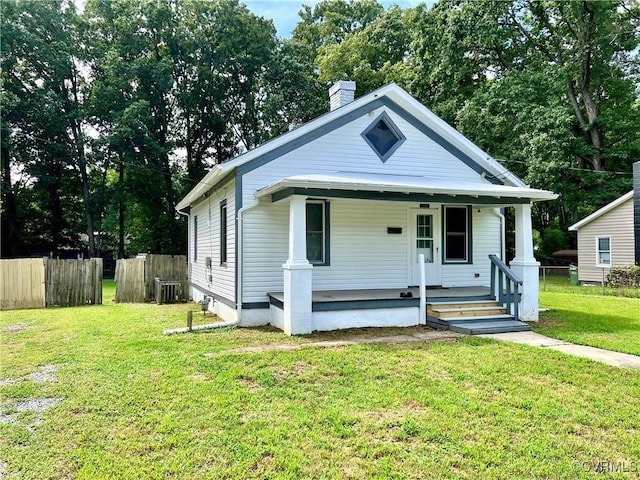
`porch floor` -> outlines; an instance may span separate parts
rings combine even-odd
[[[412,287],[408,288],[341,290],[314,291],[312,294],[312,303],[345,302],[360,301],[383,300],[410,300],[419,298],[419,287]],[[488,297],[490,293],[489,287],[469,287],[431,288],[427,287],[427,302],[432,301],[442,301],[448,299],[456,299],[461,300],[467,298]],[[269,292],[267,296],[284,303],[284,292]],[[411,291],[413,297],[401,297],[400,294]]]

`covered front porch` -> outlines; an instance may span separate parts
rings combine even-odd
[[[312,311],[344,310],[365,308],[373,306],[389,306],[393,305],[404,306],[418,306],[420,295],[420,287],[403,288],[340,290],[318,291],[312,292]],[[460,301],[478,299],[487,299],[491,298],[489,287],[474,287],[426,288],[426,301]],[[284,304],[284,292],[269,292],[268,296],[271,304],[282,308]]]
[[[288,257],[283,266],[283,291],[268,292],[271,323],[289,334],[304,334],[312,331],[371,326],[408,326],[426,324],[425,303],[486,301],[499,296],[500,306],[524,320],[538,320],[538,264],[533,255],[531,216],[531,202],[554,196],[546,191],[492,184],[441,184],[430,178],[375,175],[337,174],[331,177],[308,175],[283,179],[258,192],[259,201],[289,205]],[[328,220],[328,209],[317,208],[318,227],[309,230],[308,204],[333,201],[340,206],[346,201],[367,201],[372,212],[380,205],[404,202],[408,213],[376,231],[375,235],[391,238],[395,234],[394,248],[406,250],[406,288],[400,286],[396,275],[394,288],[354,289],[353,284],[357,270],[352,270],[344,288],[314,288],[315,268],[322,269],[322,274],[340,266],[327,262],[332,240],[343,239]],[[493,214],[493,225],[501,207],[514,206],[516,221],[516,256],[511,262],[510,269],[502,262],[500,252],[504,239],[499,229],[483,231],[484,247],[480,256],[472,246],[472,221],[483,222]],[[447,288],[426,288],[426,301],[421,302],[413,264],[428,272],[420,285],[431,285],[429,270],[440,276],[443,270],[464,272],[464,280]],[[317,232],[318,254],[316,263],[311,261],[307,241],[313,241]],[[515,281],[515,290],[507,292],[511,305],[502,303],[507,283],[497,280],[505,278],[509,282]],[[454,210],[464,219],[447,229],[448,213]],[[367,248],[361,241],[352,253],[360,258]],[[384,287],[385,271],[379,271],[379,283]],[[371,251],[371,255],[387,255],[388,250]],[[340,259],[347,258],[342,249]],[[373,245],[378,237],[370,237]],[[493,271],[496,264],[500,275]],[[353,231],[343,227],[342,232]],[[347,242],[338,242],[342,248]],[[343,208],[341,220],[345,219]]]
[[[384,317],[393,315],[397,322],[404,314],[408,314],[406,326],[425,325],[442,330],[451,330],[461,333],[473,334],[484,333],[497,333],[529,330],[529,326],[514,318],[495,298],[490,287],[425,288],[425,297],[426,313],[420,310],[420,287],[403,288],[318,291],[312,293],[312,330],[332,330],[340,328],[347,322],[367,322],[361,326],[387,326]],[[285,306],[284,292],[273,292],[268,294],[272,318],[274,325],[284,329],[283,323]],[[369,324],[378,317],[382,317],[381,325]]]

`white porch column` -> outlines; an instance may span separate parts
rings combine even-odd
[[[284,332],[289,335],[311,333],[312,324],[312,265],[308,262],[306,254],[306,196],[293,195],[290,200],[289,229],[289,256],[285,264],[283,264],[284,278]]]
[[[535,258],[533,252],[533,237],[531,217],[531,204],[515,205],[515,221],[516,255],[510,265],[513,271],[517,273],[523,280],[522,291],[522,296],[520,306],[520,319],[527,321],[538,321],[539,295],[539,268],[540,264]]]

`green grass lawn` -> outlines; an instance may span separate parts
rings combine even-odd
[[[224,353],[229,349],[252,345],[307,342],[336,336],[328,333],[293,339],[273,329],[230,329],[164,337],[161,330],[184,325],[186,312],[198,305],[114,305],[109,301],[110,290],[102,306],[1,312],[0,393],[3,402],[0,418],[0,477],[26,479],[401,478],[629,478],[629,474],[599,474],[593,468],[609,465],[631,469],[640,461],[640,372],[616,368],[553,351],[474,338],[427,343],[373,344],[252,353]],[[25,377],[48,365],[58,367],[53,380],[37,383]],[[22,401],[53,398],[54,406],[41,412],[21,409]]]
[[[609,288],[603,296],[601,287],[570,286],[566,278],[548,277],[546,287],[541,286],[540,301],[541,307],[548,307],[549,311],[541,314],[539,324],[531,324],[534,330],[545,335],[571,342],[640,355],[640,293],[640,289],[627,289],[616,292]]]

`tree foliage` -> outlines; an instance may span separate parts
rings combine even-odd
[[[559,200],[536,205],[534,222],[547,251],[563,242],[566,226],[630,189],[631,163],[640,158],[639,41],[640,6],[632,0],[575,1],[539,0],[441,0],[430,6],[385,9],[376,1],[325,0],[302,9],[291,39],[278,39],[272,22],[254,14],[237,0],[89,0],[81,14],[70,0],[3,0],[1,8],[2,198],[2,256],[9,256],[78,250],[123,255],[144,251],[175,253],[185,251],[184,219],[175,219],[173,205],[213,166],[327,111],[327,86],[339,79],[356,80],[359,96],[392,81],[398,83],[533,186],[560,192]]]

